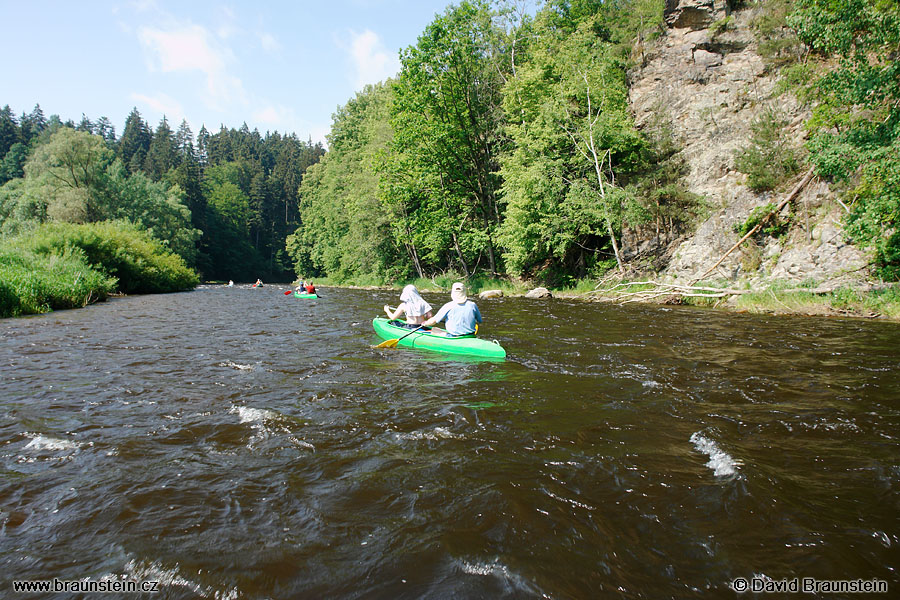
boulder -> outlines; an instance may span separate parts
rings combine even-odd
[[[547,288],[543,287],[538,287],[528,292],[525,296],[527,298],[552,298],[552,294]]]
[[[494,298],[499,297],[503,297],[503,293],[502,290],[497,289],[493,290],[486,290],[479,293],[478,296],[481,299]]]
[[[723,57],[719,54],[700,49],[696,49],[693,53],[693,60],[695,64],[708,68],[721,65],[723,61]]]
[[[694,30],[704,29],[713,23],[716,19],[716,8],[713,0],[667,0],[664,13],[666,22],[671,28],[676,29],[688,28]]]

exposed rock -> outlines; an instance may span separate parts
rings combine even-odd
[[[834,215],[829,215],[826,219],[812,228],[810,236],[811,240],[801,238],[797,244],[793,245],[780,254],[774,266],[768,274],[771,278],[800,281],[810,279],[818,281],[833,280],[837,278],[850,279],[859,279],[858,275],[868,262],[864,254],[858,249],[844,242],[842,228]]]
[[[547,288],[543,287],[538,287],[528,292],[525,296],[527,298],[552,298],[552,294]]]
[[[740,239],[734,228],[744,222],[754,208],[783,199],[788,192],[755,193],[746,186],[746,177],[735,169],[735,155],[748,146],[752,124],[774,106],[789,125],[784,131],[789,145],[799,149],[805,142],[804,122],[809,118],[811,108],[802,106],[792,95],[777,93],[778,71],[770,71],[758,53],[751,25],[755,9],[732,12],[727,29],[719,28],[714,36],[706,27],[728,15],[731,7],[722,0],[668,0],[665,15],[671,29],[647,51],[647,60],[630,74],[629,100],[638,128],[662,127],[671,129],[689,170],[682,181],[690,191],[703,197],[709,205],[709,217],[688,237],[676,241],[663,239],[658,242],[678,245],[664,254],[672,257],[662,277],[690,281],[701,275]],[[864,278],[865,254],[843,241],[841,222],[842,213],[826,183],[815,180],[791,203],[794,214],[791,235],[781,239],[751,239],[727,257],[709,278],[819,280],[854,277]],[[657,240],[622,237],[627,256],[638,256],[647,251],[659,251]]]
[[[708,68],[723,64],[723,58],[721,55],[701,49],[695,49],[693,55],[694,64]]]
[[[678,29],[682,28],[701,29],[705,28],[712,24],[715,20],[716,11],[713,0],[667,0],[665,10],[665,20],[670,27]]]
[[[481,299],[486,299],[491,298],[502,297],[503,295],[502,290],[497,289],[495,290],[486,290],[479,293],[478,296]]]

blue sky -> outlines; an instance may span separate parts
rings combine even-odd
[[[9,105],[17,117],[39,103],[46,117],[52,114],[79,122],[83,113],[94,121],[106,115],[121,135],[127,115],[135,106],[154,131],[164,114],[173,130],[186,118],[195,135],[203,124],[213,133],[222,125],[238,129],[245,121],[251,129],[296,133],[301,138],[322,142],[331,125],[331,115],[365,85],[393,76],[399,70],[398,51],[413,44],[437,13],[442,13],[451,0],[315,0],[235,2],[179,0],[46,1],[0,0],[0,13],[4,22],[0,50],[5,62],[0,77],[0,106]]]

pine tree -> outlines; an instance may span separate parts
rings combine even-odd
[[[197,157],[195,151],[193,141],[193,134],[187,121],[184,118],[175,135],[175,143],[176,151],[179,157],[179,162],[182,163],[186,161],[196,161]]]
[[[150,147],[151,137],[149,127],[143,120],[139,112],[135,106],[126,120],[124,131],[117,148],[117,155],[127,167],[130,173],[136,173],[143,169],[145,159]]]
[[[78,131],[81,131],[89,133],[94,133],[94,125],[86,115],[82,112],[82,118],[78,125],[75,129]]]
[[[198,133],[197,140],[197,158],[199,165],[202,169],[206,168],[209,164],[209,147],[210,135],[204,124]]]
[[[107,142],[107,146],[111,148],[115,148],[116,142],[115,129],[111,122],[107,117],[104,116],[99,118],[95,125],[94,129],[95,133],[101,137]]]
[[[20,141],[18,124],[14,115],[8,104],[0,111],[0,157],[4,156],[14,144]]]
[[[153,181],[158,181],[172,168],[177,165],[179,161],[174,136],[164,115],[151,139],[148,151],[144,170]]]

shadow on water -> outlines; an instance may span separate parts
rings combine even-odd
[[[370,321],[396,292],[325,289],[317,301],[287,297],[278,285],[258,289],[206,287],[190,293],[124,298],[74,311],[0,322],[0,459],[0,589],[10,589],[14,580],[121,577],[160,581],[166,598],[734,597],[731,582],[740,577],[883,580],[897,587],[898,421],[899,326],[890,323],[727,314],[679,307],[626,307],[506,298],[479,301],[485,337],[497,339],[509,352],[506,362],[454,357],[403,348],[379,349]],[[436,308],[447,298],[426,294]]]

